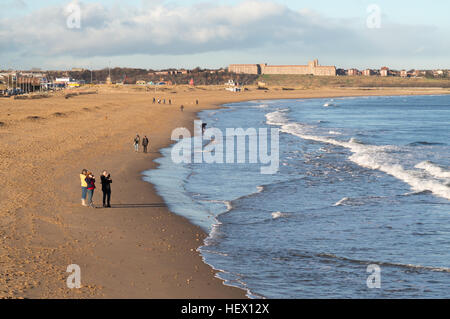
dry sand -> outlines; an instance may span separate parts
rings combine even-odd
[[[346,89],[327,89],[284,91],[273,89],[267,92],[254,89],[240,93],[226,92],[223,87],[193,88],[181,86],[162,91],[139,91],[133,88],[97,88],[100,94],[77,96],[66,100],[62,94],[43,100],[24,100],[0,99],[0,177],[3,185],[0,189],[0,297],[7,298],[245,298],[245,292],[239,289],[225,286],[212,269],[204,263],[196,250],[202,243],[207,234],[183,218],[169,212],[151,184],[142,181],[141,172],[156,166],[152,160],[160,156],[158,150],[170,144],[170,137],[173,127],[186,127],[191,129],[197,112],[202,109],[218,107],[223,103],[258,99],[303,98],[372,95],[425,94],[450,93],[449,90],[401,89],[370,90]],[[80,188],[78,176],[82,168],[88,168],[96,174],[99,188],[99,175],[103,169],[109,170],[113,176],[112,209],[87,209],[80,206]],[[78,264],[81,268],[82,289],[67,289],[67,266],[71,264]],[[136,133],[150,138],[150,154],[136,154],[133,150],[132,141]],[[152,105],[153,96],[172,100],[172,105]],[[98,207],[101,200],[101,189],[97,188],[94,199]],[[180,104],[185,105],[185,112],[180,112]]]

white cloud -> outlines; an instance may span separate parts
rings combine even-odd
[[[66,23],[67,15],[62,5],[43,8],[18,19],[0,18],[0,57],[4,59],[11,55],[22,57],[58,58],[66,56],[72,59],[85,59],[89,57],[110,57],[140,55],[180,55],[199,54],[229,51],[245,51],[257,49],[275,48],[296,50],[311,57],[320,56],[378,56],[382,55],[394,57],[411,52],[419,52],[425,54],[428,48],[438,47],[441,51],[450,49],[448,44],[433,37],[435,30],[425,27],[401,26],[383,24],[383,28],[369,31],[361,21],[329,19],[309,10],[292,10],[283,5],[268,1],[245,1],[235,5],[206,4],[187,6],[168,5],[161,1],[147,0],[141,8],[122,5],[105,6],[98,3],[81,3],[82,12],[81,29],[68,29]]]

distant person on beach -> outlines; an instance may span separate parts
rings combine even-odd
[[[96,187],[95,184],[95,178],[92,172],[88,172],[85,180],[87,185],[88,204],[89,207],[94,208],[95,208],[94,205],[93,201],[94,191]]]
[[[110,175],[106,170],[102,172],[101,180],[103,196],[103,207],[106,208],[111,208],[110,202],[111,198],[111,186],[112,180]]]
[[[157,103],[156,102],[156,98],[154,96],[153,98],[153,104]]]
[[[146,135],[145,137],[144,135],[143,141],[142,139],[143,152],[146,153],[147,153],[147,148],[149,144],[149,140]]]
[[[138,133],[134,139],[134,144],[135,152],[138,152],[139,150],[140,137]]]
[[[173,104],[172,103],[171,99],[169,99],[169,105]]]
[[[81,200],[82,206],[87,206],[86,202],[87,192],[87,186],[86,179],[88,171],[85,169],[83,169],[80,175],[81,187]]]
[[[166,104],[166,99],[163,99],[163,104]]]
[[[181,105],[180,108],[180,109],[183,113],[184,109],[184,105]]]
[[[196,105],[200,104],[199,103],[198,98],[196,101]]]

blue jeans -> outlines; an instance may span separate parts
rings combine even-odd
[[[84,199],[85,200],[87,196],[87,187],[81,187],[81,199]]]
[[[93,201],[94,189],[89,189],[87,190],[88,200],[88,205],[92,205],[93,203]]]
[[[135,150],[137,153],[139,149],[139,144],[134,144]]]

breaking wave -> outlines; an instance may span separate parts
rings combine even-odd
[[[267,124],[272,125],[281,126],[280,131],[305,139],[340,146],[349,149],[352,153],[349,159],[360,166],[371,169],[381,171],[407,183],[416,191],[430,191],[435,195],[450,200],[450,187],[444,182],[425,176],[420,170],[411,170],[404,168],[401,164],[393,162],[389,153],[392,152],[400,151],[400,147],[389,145],[383,146],[364,144],[360,141],[353,138],[348,142],[336,140],[332,138],[328,137],[317,136],[310,133],[310,126],[299,123],[290,122],[286,116],[286,110],[281,110],[266,114]],[[435,165],[429,163],[425,164],[421,163],[420,167],[426,167],[427,171],[436,177],[446,177],[448,172]]]
[[[416,168],[425,170],[428,173],[433,176],[437,178],[450,178],[450,170],[447,168],[445,168],[434,163],[430,161],[425,161],[420,163],[415,166]]]

